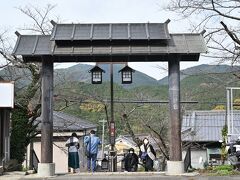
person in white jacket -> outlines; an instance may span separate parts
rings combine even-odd
[[[78,152],[79,148],[79,138],[78,140],[77,135],[76,133],[72,133],[71,137],[67,140],[66,145],[68,148],[68,172],[71,172],[71,168],[73,169],[73,173],[76,173],[76,169],[79,169],[79,156]]]
[[[145,171],[153,171],[153,163],[154,165],[153,161],[154,161],[156,157],[156,153],[153,147],[149,142],[148,138],[144,138],[143,140],[143,144],[140,147],[140,149],[139,156],[142,161],[145,168]]]

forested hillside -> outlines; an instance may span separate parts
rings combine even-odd
[[[140,72],[135,73],[133,81],[136,82],[132,85],[126,85],[122,86],[120,82],[120,74],[117,73],[121,66],[115,66],[114,95],[115,104],[114,105],[115,118],[118,128],[118,134],[122,134],[127,133],[127,129],[126,123],[130,123],[132,128],[135,132],[140,133],[146,130],[146,124],[156,124],[156,130],[162,125],[158,123],[167,123],[168,115],[168,88],[167,84],[162,82],[166,81],[166,77],[162,80],[158,81]],[[110,87],[108,69],[107,65],[102,67],[106,72],[103,78],[104,80],[103,84],[97,85],[90,84],[90,75],[88,71],[93,66],[80,64],[66,69],[59,69],[55,71],[54,109],[58,111],[63,111],[86,119],[96,123],[100,120],[110,117],[109,101],[110,97]],[[232,67],[224,65],[220,66],[201,65],[195,67],[189,68],[181,72],[181,100],[190,102],[182,105],[184,110],[212,110],[218,105],[225,105],[226,99],[226,87],[240,86],[238,74],[239,67]],[[8,73],[15,73],[15,77],[18,81],[16,89],[23,90],[24,84],[28,83],[28,71],[16,71],[12,68],[0,71],[0,76],[6,79],[8,78]],[[157,101],[165,103],[139,103],[139,101]],[[239,96],[236,93],[236,98]]]

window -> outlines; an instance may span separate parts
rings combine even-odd
[[[132,81],[132,73],[130,71],[126,71],[125,73],[124,71],[122,76],[124,77],[122,77],[124,82],[127,81]]]
[[[93,72],[92,77],[93,75],[93,82],[101,82],[102,78],[101,75],[102,77],[101,72]]]

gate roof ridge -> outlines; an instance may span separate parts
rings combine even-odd
[[[85,23],[79,23],[59,24],[55,24],[52,32],[51,39],[55,41],[62,40],[72,40],[70,41],[79,40],[91,40],[89,41],[96,40],[165,40],[170,39],[170,35],[168,29],[168,23],[167,21],[164,23],[93,23],[89,24]]]

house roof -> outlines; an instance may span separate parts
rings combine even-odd
[[[116,142],[124,140],[123,141],[129,142],[128,143],[129,145],[134,146],[136,147],[137,145],[129,135],[129,137],[120,135],[116,140]]]
[[[185,113],[182,120],[182,141],[199,142],[217,142],[222,139],[221,131],[225,124],[226,120],[226,111],[190,111]],[[233,114],[233,120],[235,128],[240,129],[240,111],[234,111]]]
[[[96,129],[97,127],[98,126],[88,121],[75,116],[70,115],[62,112],[53,111],[53,130],[56,131],[80,131],[92,129]],[[37,122],[40,122],[37,129],[40,130],[41,128],[41,117],[39,117],[38,119],[37,117]]]
[[[157,144],[157,143],[159,140],[155,138],[154,138],[148,134],[136,134],[135,136],[141,140],[145,139],[143,138],[148,138],[149,142],[153,147],[155,150],[159,150],[159,148]],[[123,136],[119,136],[116,140],[116,142],[121,140],[122,139],[126,141],[133,146],[137,146],[137,144],[135,143],[130,135],[121,135]]]
[[[170,39],[169,32],[168,33],[167,23],[114,23],[112,24],[55,24],[52,35],[51,36],[51,40],[72,40],[70,41],[77,40],[133,40],[140,40],[163,39]]]

